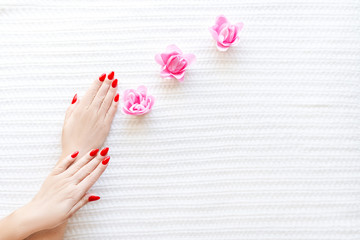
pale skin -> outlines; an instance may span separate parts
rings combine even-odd
[[[82,207],[88,203],[98,200],[101,198],[88,192],[93,185],[100,177],[107,167],[110,159],[107,155],[108,148],[99,151],[109,133],[112,122],[118,107],[117,80],[113,78],[113,74],[109,74],[106,78],[104,74],[97,79],[93,83],[81,100],[74,96],[72,104],[67,108],[62,134],[62,153],[60,159],[44,182],[39,191],[31,201],[0,221],[0,240],[7,240],[30,239],[34,240],[43,239],[55,240],[62,239],[66,228],[67,220]]]

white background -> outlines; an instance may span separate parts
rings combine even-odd
[[[145,84],[157,100],[151,113],[141,118],[117,114],[107,141],[112,159],[107,170],[91,191],[103,197],[99,202],[88,204],[71,219],[65,239],[87,239],[162,240],[185,239],[281,240],[360,239],[360,134],[359,129],[360,1],[277,1],[230,1],[134,1],[22,1],[0,0],[0,216],[4,216],[31,199],[61,153],[60,138],[64,113],[75,93],[82,94],[93,80],[102,73],[114,70],[119,81],[119,92]],[[195,53],[197,61],[187,73],[183,83],[161,79],[159,75],[159,66],[154,60],[154,55],[165,50],[168,44],[176,44],[186,53]],[[225,14],[231,22],[244,22],[240,45],[224,53],[218,52],[208,30],[218,14]]]

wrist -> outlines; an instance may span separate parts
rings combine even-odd
[[[41,230],[41,226],[39,220],[36,216],[36,210],[31,207],[29,203],[14,212],[14,216],[18,223],[18,225],[17,223],[18,229],[22,229],[22,234],[26,237],[32,234]]]
[[[0,229],[2,233],[0,238],[5,237],[4,239],[24,239],[34,233],[40,230],[37,225],[37,223],[34,217],[34,216],[28,207],[26,205],[18,209],[1,221],[0,222]]]

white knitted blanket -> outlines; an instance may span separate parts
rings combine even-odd
[[[0,216],[4,216],[31,199],[58,158],[61,150],[60,139],[64,113],[75,93],[82,94],[93,80],[104,72],[116,71],[121,91],[144,84],[157,99],[152,112],[144,117],[125,116],[118,111],[107,141],[112,159],[107,170],[91,191],[103,197],[100,201],[88,204],[71,219],[65,239],[178,240],[317,240],[360,239],[360,37],[360,2],[353,0],[306,1],[264,0],[188,0],[174,1],[98,0],[86,1],[0,0]],[[183,83],[161,79],[154,55],[164,50],[168,44],[177,44],[185,53],[194,53],[198,59],[188,72]],[[240,44],[224,53],[218,52],[208,30],[218,14],[225,14],[231,22],[244,22]]]

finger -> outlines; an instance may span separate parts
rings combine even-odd
[[[99,150],[100,149],[93,149],[84,156],[77,161],[66,170],[68,171],[66,171],[69,176],[71,176],[75,174],[77,172],[90,161],[96,156]]]
[[[112,122],[117,110],[119,103],[119,94],[116,94],[113,100],[112,101],[111,106],[109,108],[107,113],[105,117],[105,121],[110,125]]]
[[[63,172],[74,162],[77,157],[79,153],[78,151],[77,151],[70,155],[69,155],[63,159],[59,161],[55,167],[53,172],[55,175]]]
[[[113,72],[109,74],[107,79],[105,79],[103,83],[97,92],[96,95],[93,100],[91,104],[94,108],[98,110],[103,102],[112,83],[112,78],[114,74],[113,75]],[[111,79],[109,79],[110,76]]]
[[[77,94],[75,94],[71,102],[71,104],[66,111],[65,117],[65,121],[70,117],[75,108],[79,102],[79,100]]]
[[[82,98],[82,103],[87,106],[91,104],[96,95],[98,91],[102,85],[106,77],[106,75],[104,72],[98,79],[94,80],[93,84],[90,87]]]
[[[81,201],[77,202],[69,212],[69,217],[70,217],[75,213],[81,208],[89,202],[96,201],[100,199],[100,197],[96,195],[87,193],[79,200]]]
[[[108,91],[103,102],[102,103],[100,108],[99,113],[105,115],[108,111],[108,110],[111,105],[114,98],[116,94],[118,84],[118,80],[116,79],[112,81],[111,86]]]
[[[109,161],[105,159],[110,158],[109,156],[106,156],[109,149],[110,148],[104,148],[97,157],[91,160],[74,174],[74,179],[76,180],[76,184],[77,184],[83,180],[86,177],[91,174],[94,170],[99,164],[101,162],[104,160]]]
[[[80,193],[84,194],[84,193],[88,191],[100,177],[107,167],[109,162],[110,158],[105,158],[102,162],[98,164],[94,171],[93,171],[85,178],[78,184],[79,190],[80,188]]]

